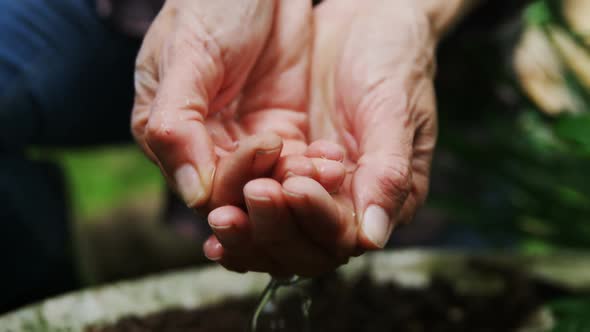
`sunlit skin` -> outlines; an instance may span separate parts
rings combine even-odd
[[[436,117],[433,85],[435,44],[443,24],[433,18],[420,1],[356,0],[327,0],[311,12],[309,1],[223,1],[169,0],[150,30],[138,59],[137,95],[133,118],[133,134],[146,152],[161,168],[169,183],[190,206],[207,213],[214,235],[203,245],[206,256],[233,271],[263,271],[278,276],[292,275],[313,276],[329,271],[364,251],[383,248],[396,224],[409,221],[427,195],[429,170],[436,137]]]
[[[432,82],[433,74],[434,40],[424,13],[417,8],[388,1],[358,2],[357,1],[326,1],[315,10],[315,22],[310,105],[310,140],[327,140],[343,146],[346,175],[340,190],[333,194],[311,179],[303,177],[277,178],[283,185],[267,179],[249,182],[245,189],[249,215],[233,207],[221,207],[208,216],[211,225],[236,224],[244,234],[250,230],[252,240],[243,235],[241,245],[236,244],[235,235],[216,230],[216,236],[204,245],[208,257],[219,258],[222,264],[237,270],[249,270],[260,262],[261,253],[245,254],[256,250],[255,244],[261,243],[267,254],[266,262],[276,262],[278,272],[314,275],[327,271],[364,250],[382,248],[395,224],[410,220],[417,207],[424,201],[427,191],[429,169],[436,136],[435,106]],[[375,234],[367,234],[362,226],[368,206],[377,206],[383,210],[388,223],[378,227],[382,237],[375,240]],[[313,251],[313,246],[302,248],[300,238],[309,238],[318,250]],[[309,150],[306,157],[321,157]],[[256,209],[265,207],[266,213],[256,213]],[[258,235],[260,227],[264,227],[264,235]],[[232,236],[232,241],[227,242],[225,236]],[[383,31],[398,31],[390,34]]]
[[[285,178],[297,174],[315,179],[326,188],[336,190],[341,184],[344,174],[341,151],[334,143],[318,141],[309,150],[328,151],[326,155],[310,158],[302,156],[308,149],[308,91],[311,38],[311,4],[307,1],[218,1],[173,1],[168,1],[148,32],[137,60],[136,83],[136,98],[132,121],[133,135],[149,157],[160,166],[169,183],[185,200],[188,205],[206,213],[217,207],[232,205],[246,209],[243,188],[249,180],[272,176],[274,172]],[[276,271],[273,266],[263,264],[266,254],[251,252],[252,259],[244,259],[245,270]],[[257,242],[268,242],[264,237],[256,235]],[[246,233],[264,234],[263,230],[255,233],[251,226]],[[301,238],[298,242],[303,246],[311,241]],[[252,216],[260,212],[256,209],[249,209]],[[274,180],[273,185],[280,187],[280,183]],[[262,213],[269,207],[261,206]],[[186,169],[198,170],[193,174]],[[250,261],[260,262],[253,266]]]
[[[222,204],[239,204],[244,201],[240,190],[248,180],[269,174],[280,155],[303,153],[307,147],[308,119],[307,112],[311,30],[311,4],[306,0],[286,1],[251,1],[168,0],[148,32],[137,60],[136,79],[136,97],[132,120],[132,127],[135,138],[144,150],[161,168],[169,183],[181,196],[189,206],[209,210]],[[240,157],[253,159],[249,168],[239,162]]]

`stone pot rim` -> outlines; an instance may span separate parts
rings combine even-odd
[[[127,315],[144,315],[171,308],[193,308],[219,302],[232,297],[239,297],[259,293],[268,282],[269,276],[259,273],[236,274],[217,266],[206,266],[157,274],[133,280],[123,281],[82,290],[46,300],[0,316],[0,326],[6,331],[82,331],[89,325],[111,323]],[[564,251],[547,255],[522,255],[507,251],[473,252],[442,250],[413,249],[370,253],[354,259],[340,270],[343,276],[352,278],[362,271],[369,271],[376,281],[394,280],[408,287],[424,287],[434,273],[446,273],[451,280],[454,274],[464,277],[469,274],[467,263],[472,258],[485,259],[495,263],[519,267],[532,274],[575,291],[590,289],[590,253]],[[538,326],[551,324],[551,317],[545,309],[534,320]],[[533,328],[524,331],[541,331],[545,329]]]

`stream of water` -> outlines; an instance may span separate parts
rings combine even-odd
[[[299,276],[295,276],[288,279],[279,279],[272,277],[261,295],[259,302],[252,316],[248,332],[268,332],[266,331],[278,332],[290,330],[297,328],[302,332],[310,332],[310,323],[309,312],[312,302],[311,298],[303,288],[297,289],[298,293],[299,305],[301,312],[301,317],[298,318],[297,327],[288,325],[294,323],[289,321],[285,316],[285,312],[282,312],[279,302],[280,300],[277,295],[279,290],[286,287],[297,287],[302,280]]]

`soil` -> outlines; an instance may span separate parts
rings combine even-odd
[[[459,288],[441,278],[435,278],[426,289],[407,289],[392,283],[375,283],[367,275],[352,283],[346,283],[335,274],[316,279],[311,284],[308,293],[312,298],[310,313],[311,321],[311,331],[384,331],[407,332],[434,331],[438,332],[455,331],[484,332],[512,331],[523,324],[542,304],[552,299],[565,295],[563,290],[513,271],[481,266],[483,283],[494,283],[499,291],[494,293],[481,291],[476,295],[464,295]],[[143,317],[126,317],[110,327],[90,327],[87,332],[145,332],[150,331],[169,332],[247,331],[250,316],[257,302],[256,298],[231,299],[222,304],[194,310],[172,310]],[[281,301],[283,318],[300,317],[300,301],[293,295]],[[260,331],[285,331],[302,332],[301,319],[294,319],[282,329],[265,328]],[[495,274],[495,281],[489,278]]]

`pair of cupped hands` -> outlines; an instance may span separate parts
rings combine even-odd
[[[139,145],[161,169],[168,183],[190,207],[206,214],[214,234],[203,244],[206,257],[234,271],[262,271],[277,276],[315,276],[331,270],[365,251],[384,247],[395,225],[411,220],[416,209],[425,199],[431,160],[436,138],[436,117],[433,84],[435,35],[427,17],[415,1],[367,0],[328,0],[313,9],[310,0],[167,0],[145,37],[136,67],[136,96],[132,119],[132,130]]]

